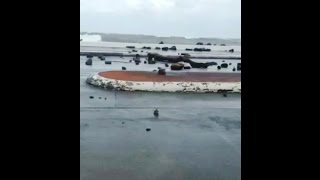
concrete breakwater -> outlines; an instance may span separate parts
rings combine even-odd
[[[107,89],[111,89],[127,91],[143,91],[166,92],[196,92],[200,93],[219,92],[224,92],[241,93],[241,73],[221,73],[187,72],[170,72],[165,75],[159,75],[155,72],[135,71],[108,71],[91,74],[87,79],[86,82],[92,85]]]

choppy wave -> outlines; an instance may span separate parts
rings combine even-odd
[[[83,42],[101,42],[102,40],[101,36],[99,35],[89,35],[85,34],[87,35],[80,35],[80,40],[81,38]]]

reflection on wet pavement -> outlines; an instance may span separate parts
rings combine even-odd
[[[80,58],[80,180],[103,180],[107,179],[118,180],[128,179],[133,180],[174,179],[223,179],[227,180],[240,179],[241,163],[241,99],[240,95],[233,94],[223,97],[219,94],[185,94],[163,93],[123,92],[108,91],[90,86],[85,83],[86,76],[93,72],[107,69],[103,62],[94,61],[92,67],[84,66],[85,58]],[[159,109],[159,117],[154,116],[154,109]],[[114,63],[114,67],[106,66],[112,69],[123,65]],[[148,127],[151,131],[145,131]],[[89,96],[94,96],[93,100]]]

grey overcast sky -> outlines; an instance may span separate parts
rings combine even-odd
[[[87,32],[119,33],[130,34],[141,34],[161,36],[182,36],[191,38],[206,37],[231,38],[241,38],[241,0],[80,0],[80,32]]]

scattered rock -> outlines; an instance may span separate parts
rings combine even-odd
[[[170,49],[167,47],[163,47],[162,50],[164,51],[168,51]]]
[[[157,50],[158,50],[162,49],[159,47],[154,48]]]
[[[201,42],[199,42],[195,45],[203,45],[203,43]]]
[[[173,63],[175,63],[186,62],[190,64],[192,68],[208,68],[208,66],[217,65],[217,63],[215,62],[211,62],[201,63],[195,62],[189,59],[188,57],[184,56],[173,57],[171,56],[163,56],[157,53],[149,53],[148,55],[148,59],[155,59],[157,61],[168,63],[168,62]]]
[[[89,55],[91,54],[85,56],[90,59],[93,58],[93,55]]]
[[[144,64],[147,64],[147,61],[144,61]]]
[[[150,51],[151,47],[149,47],[143,46],[142,49],[149,49]]]
[[[105,64],[109,64],[109,65],[113,63],[110,61],[105,61]]]
[[[133,49],[136,47],[134,46],[126,46],[126,48]]]
[[[102,55],[100,56],[97,57],[102,61],[105,60],[105,56]]]
[[[189,66],[184,66],[184,69],[191,69],[191,67]]]
[[[217,66],[217,69],[220,70],[222,68],[219,66]]]
[[[193,51],[193,49],[186,48],[185,50],[188,51]]]
[[[137,50],[132,50],[132,52],[137,52]]]
[[[221,66],[221,68],[228,68],[228,64],[226,63],[222,63]]]
[[[156,60],[155,62],[154,58],[148,58],[148,64],[156,64]]]
[[[157,117],[159,116],[159,110],[157,108],[154,112],[154,116]]]
[[[148,132],[151,131],[151,128],[146,128],[147,133]]]
[[[212,49],[200,48],[194,48],[194,51],[199,52],[204,52],[202,51],[210,52],[211,50]]]
[[[206,45],[211,45],[209,46],[213,45],[211,43],[207,43]]]
[[[232,70],[232,71],[236,71],[236,70],[235,66]]]
[[[227,97],[227,94],[225,93],[224,92],[223,97]]]
[[[169,67],[169,64],[165,63],[165,67]]]
[[[159,69],[158,71],[158,75],[166,75],[166,73],[165,69]]]
[[[122,70],[126,70],[126,67],[122,67]]]
[[[86,65],[90,65],[91,67],[92,63],[92,59],[88,59],[85,63]]]
[[[164,42],[162,41],[158,44],[164,44]]]
[[[125,124],[125,122],[122,122],[122,124]]]
[[[94,96],[89,96],[90,99],[94,99]]]
[[[226,44],[220,44],[220,46],[226,46]]]
[[[176,46],[171,46],[173,47],[169,48],[169,50],[173,50],[176,51],[177,50]]]
[[[101,97],[98,98],[101,99]]]
[[[182,70],[184,67],[184,65],[180,63],[175,63],[171,65],[171,70]]]
[[[104,99],[107,100],[106,96]]]
[[[232,63],[229,63],[229,65],[232,65]]]
[[[229,52],[233,53],[234,51],[234,49],[230,49]]]
[[[241,63],[238,63],[237,66],[237,70],[240,71],[241,71]]]

